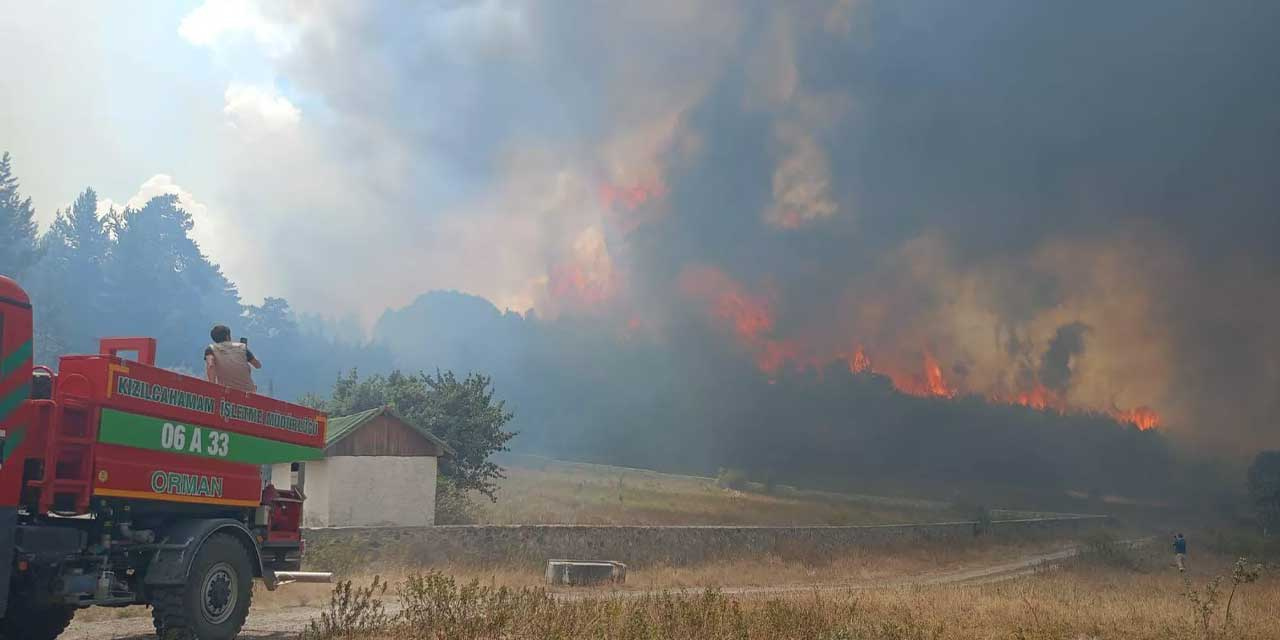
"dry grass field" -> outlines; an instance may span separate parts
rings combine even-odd
[[[978,570],[1038,555],[1066,543],[998,543],[978,541],[957,545],[926,545],[844,556],[816,562],[770,556],[756,560],[688,568],[652,568],[633,571],[625,587],[544,589],[537,569],[443,568],[426,572],[407,568],[380,576],[360,575],[332,589],[323,585],[292,585],[273,593],[256,591],[252,618],[258,621],[249,638],[295,638],[308,619],[315,623],[299,640],[358,640],[726,639],[1048,640],[1273,640],[1280,637],[1280,574],[1264,572],[1256,582],[1241,584],[1232,596],[1232,557],[1194,555],[1185,581],[1172,566],[1163,544],[1155,543],[1135,550],[1100,535],[1085,543],[1085,554],[1019,570],[985,574]],[[120,626],[86,611],[71,637],[97,638],[103,629],[121,629],[120,637],[134,638],[142,624],[119,620]],[[146,616],[146,610],[135,606],[116,615]],[[1207,589],[1217,575],[1223,577],[1213,595]]]
[[[850,551],[834,557],[809,553],[802,549],[771,553],[755,558],[733,561],[719,561],[689,566],[660,566],[630,569],[625,586],[614,588],[620,591],[664,589],[694,589],[732,587],[790,587],[816,585],[862,585],[906,577],[918,580],[971,567],[987,566],[1012,559],[1063,549],[1076,543],[1070,540],[994,541],[985,537],[952,544],[932,543],[904,545],[863,551]],[[426,567],[401,561],[394,565],[382,564],[368,571],[339,572],[337,577],[365,583],[377,575],[394,582],[414,573],[430,569],[442,572],[464,582],[476,581],[490,586],[515,588],[538,586],[544,582],[543,566],[534,564],[500,567],[481,567],[470,564]],[[328,588],[322,585],[293,585],[268,597],[285,604],[316,603],[328,596]]]
[[[740,491],[719,487],[714,479],[584,463],[563,462],[532,456],[508,456],[504,461],[508,477],[500,483],[499,502],[480,504],[478,522],[496,524],[763,525],[834,525],[908,523],[944,520],[958,515],[944,502],[797,490],[789,487],[777,487],[770,491]]]
[[[1027,576],[993,583],[973,582],[940,586],[892,586],[756,597],[718,590],[598,594],[592,591],[550,592],[534,587],[502,587],[493,582],[471,582],[439,573],[405,577],[385,591],[355,589],[344,594],[307,636],[318,639],[365,638],[382,640],[595,638],[638,639],[838,639],[851,638],[984,640],[993,638],[1082,640],[1091,639],[1183,640],[1221,638],[1257,640],[1280,638],[1280,579],[1266,575],[1253,584],[1242,584],[1230,600],[1230,622],[1225,614],[1231,589],[1231,562],[1224,558],[1201,559],[1186,581],[1167,565],[1161,553],[1144,556],[1087,556]],[[1226,575],[1208,609],[1201,605],[1210,600],[1206,587],[1214,575]],[[396,599],[395,614],[379,609],[375,601]],[[1202,604],[1198,606],[1187,593],[1194,592]]]
[[[906,580],[920,582],[972,567],[981,567],[1062,548],[1073,543],[1067,540],[1013,541],[994,542],[988,539],[976,539],[959,544],[920,544],[873,551],[847,553],[836,557],[818,557],[798,551],[733,562],[718,562],[686,567],[661,566],[630,571],[626,585],[608,590],[628,594],[655,590],[698,591],[709,588],[729,589],[763,587],[781,588],[838,587],[862,588]],[[463,583],[475,582],[492,588],[537,588],[545,582],[542,567],[533,565],[493,568],[459,565],[430,568]],[[255,588],[253,603],[254,612],[272,612],[321,606],[330,599],[331,585],[313,584],[292,584],[272,592]],[[429,568],[405,564],[381,564],[374,569],[340,574],[336,577],[367,585],[376,577],[395,584]],[[151,615],[145,607],[130,607],[119,609],[92,608],[77,613],[77,621],[97,621]],[[600,594],[597,590],[581,591],[569,589],[559,593]]]

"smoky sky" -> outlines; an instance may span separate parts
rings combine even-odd
[[[929,355],[965,389],[992,394],[1017,394],[1028,376],[1089,408],[1152,406],[1168,416],[1169,430],[1196,441],[1237,449],[1277,442],[1280,341],[1270,321],[1280,309],[1280,179],[1279,40],[1280,4],[1258,0],[1085,2],[875,0],[601,3],[480,1],[404,5],[367,2],[260,4],[258,33],[283,34],[260,61],[299,112],[287,143],[267,136],[240,151],[221,199],[254,220],[253,236],[271,242],[272,263],[260,271],[303,310],[360,306],[368,317],[431,289],[459,289],[550,318],[583,309],[556,299],[558,273],[573,273],[607,310],[589,309],[586,318],[634,323],[710,362],[742,344],[704,340],[707,302],[680,292],[681,273],[720,270],[736,292],[765,305],[776,318],[750,348],[783,344],[828,355],[865,345],[874,361],[912,367]],[[601,202],[605,187],[642,189],[634,207]]]
[[[1274,265],[1278,225],[1273,213],[1280,191],[1275,175],[1280,116],[1272,106],[1280,95],[1280,81],[1270,67],[1280,48],[1264,25],[1280,13],[1271,3],[1133,2],[1129,3],[921,2],[857,2],[851,35],[811,29],[795,35],[797,84],[810,92],[846,94],[851,104],[843,122],[819,131],[820,143],[829,156],[841,216],[807,234],[825,238],[787,239],[752,221],[769,197],[769,184],[779,153],[771,128],[784,113],[741,109],[749,89],[746,68],[726,68],[709,97],[686,114],[688,126],[707,138],[708,153],[693,166],[672,172],[675,206],[690,253],[720,257],[775,255],[790,263],[796,253],[832,246],[832,251],[889,247],[927,227],[941,229],[966,256],[1020,251],[1050,236],[1106,234],[1135,220],[1151,221],[1207,261],[1248,251]],[[772,19],[765,5],[755,28]],[[802,251],[757,250],[782,244]],[[744,48],[761,38],[747,29]]]

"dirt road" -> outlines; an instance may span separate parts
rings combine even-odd
[[[726,594],[741,597],[759,597],[785,595],[795,593],[842,592],[914,586],[923,586],[983,584],[1017,578],[1078,555],[1081,551],[1077,546],[1053,552],[1024,556],[1010,561],[949,571],[905,576],[898,578],[865,583],[790,585],[755,587],[725,587],[721,590]],[[249,640],[281,640],[295,637],[319,611],[313,607],[295,607],[286,609],[258,611],[252,613],[240,637]],[[74,623],[59,640],[149,640],[154,638],[149,614],[136,617]],[[624,590],[615,592],[601,591],[575,591],[561,593],[562,597],[638,597],[655,591]],[[388,612],[395,612],[395,603],[388,602]]]

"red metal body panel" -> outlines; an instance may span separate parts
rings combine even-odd
[[[157,342],[154,338],[140,337],[128,337],[124,338],[103,338],[99,340],[100,348],[100,355],[121,356],[121,352],[135,352],[138,356],[132,360],[149,365],[154,365],[157,351]]]
[[[0,274],[0,298],[8,299],[25,306],[30,307],[30,300],[27,294],[15,281],[10,278]]]
[[[65,356],[60,359],[59,393],[82,398],[94,406],[111,408],[316,448],[324,447],[325,415],[316,410],[262,396],[228,388],[200,379],[111,356],[96,355],[92,356]]]
[[[268,542],[299,542],[301,538],[300,530],[301,524],[303,501],[302,494],[292,489],[282,490],[270,485],[263,490],[263,503],[272,506],[267,538]]]
[[[16,506],[20,498],[23,460],[39,445],[32,436],[37,429],[38,409],[29,399],[32,370],[32,312],[28,295],[12,280],[0,274],[0,429],[5,430],[5,442],[0,460],[0,506]]]
[[[149,451],[99,443],[95,448],[94,495],[119,498],[155,500],[246,507],[255,507],[261,504],[262,488],[258,466],[194,457],[180,454]]]
[[[192,377],[108,355],[61,357],[52,443],[46,446],[46,462],[53,461],[53,476],[38,485],[44,492],[40,509],[54,509],[60,493],[65,510],[85,510],[90,495],[130,499],[143,499],[247,507],[259,506],[263,493],[258,465],[99,443],[97,431],[103,409],[112,409],[310,447],[323,447],[326,416],[312,409],[224,387]],[[82,478],[80,483],[70,482],[71,478]]]

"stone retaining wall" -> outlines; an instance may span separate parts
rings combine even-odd
[[[308,569],[343,569],[384,564],[419,566],[525,564],[540,568],[549,558],[618,560],[632,566],[661,565],[677,566],[768,555],[812,561],[851,551],[935,541],[971,541],[979,535],[992,539],[1066,538],[1105,526],[1110,520],[1103,516],[1061,516],[1043,518],[994,521],[981,533],[977,522],[960,522],[901,525],[789,527],[672,526],[501,525],[367,528],[341,527],[305,530]]]

